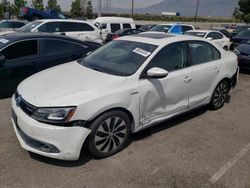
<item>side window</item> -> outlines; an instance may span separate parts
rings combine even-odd
[[[207,34],[209,35],[206,36],[206,38],[210,38],[214,40],[215,39],[214,34],[215,33],[211,32]]]
[[[180,33],[180,26],[179,25],[175,25],[171,30],[171,33]]]
[[[222,39],[223,37],[223,35],[217,32],[214,32],[214,38],[217,39]]]
[[[201,64],[213,61],[221,58],[221,55],[219,51],[214,47],[210,44],[205,42],[197,41],[193,41],[189,43],[189,46],[191,54],[192,60],[192,64],[195,65]]]
[[[54,55],[68,53],[70,52],[79,50],[83,48],[82,46],[69,42],[60,40],[50,39],[40,40],[40,45],[41,55]]]
[[[12,28],[19,28],[25,25],[24,23],[20,22],[12,22]]]
[[[101,24],[101,29],[107,29],[107,25],[108,24],[105,23]]]
[[[82,23],[78,23],[78,31],[94,31],[94,28],[89,25],[90,24]]]
[[[36,56],[38,51],[38,44],[37,40],[28,40],[30,41],[26,41],[18,42],[16,43],[11,45],[3,50],[2,53],[5,56],[6,60],[12,60],[20,58],[22,58],[30,56]]]
[[[61,22],[61,28],[62,32],[71,32],[78,31],[78,23],[68,22]]]
[[[0,28],[12,28],[12,26],[11,22],[6,21],[6,22],[1,23]]]
[[[187,66],[188,60],[188,50],[187,46],[185,42],[177,42],[179,43],[175,43],[168,45],[161,50],[153,59],[150,63],[147,69],[147,70],[154,67],[158,67],[166,70],[170,72],[172,71],[181,69]]]
[[[40,32],[45,32],[49,33],[60,32],[60,23],[58,22],[48,22],[50,23],[46,23],[39,27],[38,30]]]
[[[211,46],[212,47],[213,55],[213,59],[216,60],[221,59],[221,54],[215,47]]]
[[[123,29],[131,29],[131,25],[129,24],[123,24]]]
[[[120,24],[111,24],[111,32],[113,33],[121,29],[121,28]]]
[[[186,31],[194,30],[193,29],[191,26],[182,26],[182,30],[184,34]]]

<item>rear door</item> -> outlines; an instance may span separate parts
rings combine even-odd
[[[38,41],[36,40],[25,40],[27,41],[23,41],[12,44],[6,48],[1,51],[1,52],[4,56],[6,60],[6,63],[1,66],[0,69],[0,96],[3,95],[12,95],[15,90],[18,84],[26,78],[35,73],[36,72],[36,68],[35,68],[38,64],[39,59],[38,54]]]
[[[192,80],[191,85],[189,97],[189,107],[192,108],[205,104],[209,103],[213,87],[218,80],[219,75],[221,67],[220,68],[221,60],[221,55],[219,51],[213,46],[209,43],[201,41],[190,41],[189,44],[192,62],[191,71],[192,69],[191,76]]]

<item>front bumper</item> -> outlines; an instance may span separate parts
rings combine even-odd
[[[14,97],[12,97],[12,109],[13,113],[12,122],[15,132],[20,143],[22,147],[26,150],[40,155],[52,158],[63,160],[77,160],[80,155],[82,146],[88,135],[90,134],[91,130],[81,127],[61,127],[45,124],[37,121],[29,116],[20,109],[16,104]]]

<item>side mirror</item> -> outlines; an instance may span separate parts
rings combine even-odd
[[[147,72],[147,74],[148,78],[152,78],[157,79],[164,78],[168,76],[168,71],[165,70],[157,67],[156,67],[149,69]]]
[[[208,37],[207,40],[211,41],[214,40],[210,37]]]
[[[0,53],[0,66],[2,66],[6,63],[6,59],[4,55]]]

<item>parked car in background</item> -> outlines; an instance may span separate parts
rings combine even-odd
[[[147,24],[142,26],[138,29],[141,30],[143,32],[145,32],[151,30],[154,26],[155,28],[156,24]]]
[[[151,29],[150,31],[159,32],[170,33],[179,34],[183,34],[187,31],[191,30],[195,30],[194,26],[185,24],[160,24],[156,26]]]
[[[22,7],[21,9],[20,7],[19,17],[20,17],[29,21],[32,21],[42,19],[65,19],[68,17],[64,15],[51,9],[47,9],[44,11],[43,11],[36,9],[28,7]]]
[[[136,29],[136,27],[133,19],[132,18],[114,17],[98,17],[94,22],[96,27],[98,27],[101,32],[101,37],[104,42],[106,38],[108,33],[114,33],[119,30],[124,29]]]
[[[60,19],[46,19],[44,20],[38,20],[30,23],[19,29],[18,32],[40,32],[53,33],[57,34],[64,35],[84,41],[91,41],[99,43],[102,43],[99,30],[94,26],[93,22],[78,20],[74,20],[66,19],[68,20]]]
[[[239,33],[245,30],[246,30],[250,29],[250,25],[244,25],[242,26],[237,26],[233,33],[231,34],[234,36],[238,35]]]
[[[234,51],[234,52],[238,57],[239,63],[239,67],[242,69],[246,69],[250,70],[250,41],[247,42],[238,46]]]
[[[225,50],[229,50],[231,46],[232,43],[231,43],[229,38],[228,38],[220,32],[219,31],[207,30],[197,30],[193,31],[188,31],[184,34],[189,35],[190,35],[204,38],[212,41],[221,47]]]
[[[250,29],[247,29],[240,32],[240,33],[233,37],[233,42],[234,48],[235,48],[241,44],[244,43],[248,42],[250,39]]]
[[[29,76],[40,71],[48,68],[54,66],[64,63],[79,59],[83,57],[88,53],[93,51],[101,45],[93,43],[80,41],[75,39],[63,36],[57,35],[48,34],[40,33],[10,33],[12,34],[4,35],[0,36],[0,98],[10,97],[14,92],[18,84],[23,80]]]
[[[141,33],[141,31],[136,29],[121,29],[123,30],[119,30],[114,33],[109,33],[107,36],[105,41],[106,43],[111,41],[122,36],[124,36],[136,34]]]
[[[121,37],[105,45],[88,56],[80,62],[74,62],[59,66],[37,74],[27,79],[19,85],[16,93],[12,99],[13,116],[12,121],[15,132],[23,148],[31,152],[48,157],[66,160],[77,160],[83,148],[87,148],[93,156],[100,158],[110,156],[123,149],[128,141],[130,134],[141,130],[177,115],[208,104],[214,110],[222,108],[230,91],[236,85],[238,70],[237,55],[219,48],[209,41],[201,38],[183,35],[170,35],[163,33],[154,34],[145,32],[141,34]]]
[[[231,33],[225,28],[213,28],[212,30],[218,31],[222,33],[224,35],[231,40],[232,40],[233,36],[232,33]]]
[[[0,23],[0,35],[2,31],[11,31],[15,30],[24,26],[27,22],[19,20],[1,20]]]

